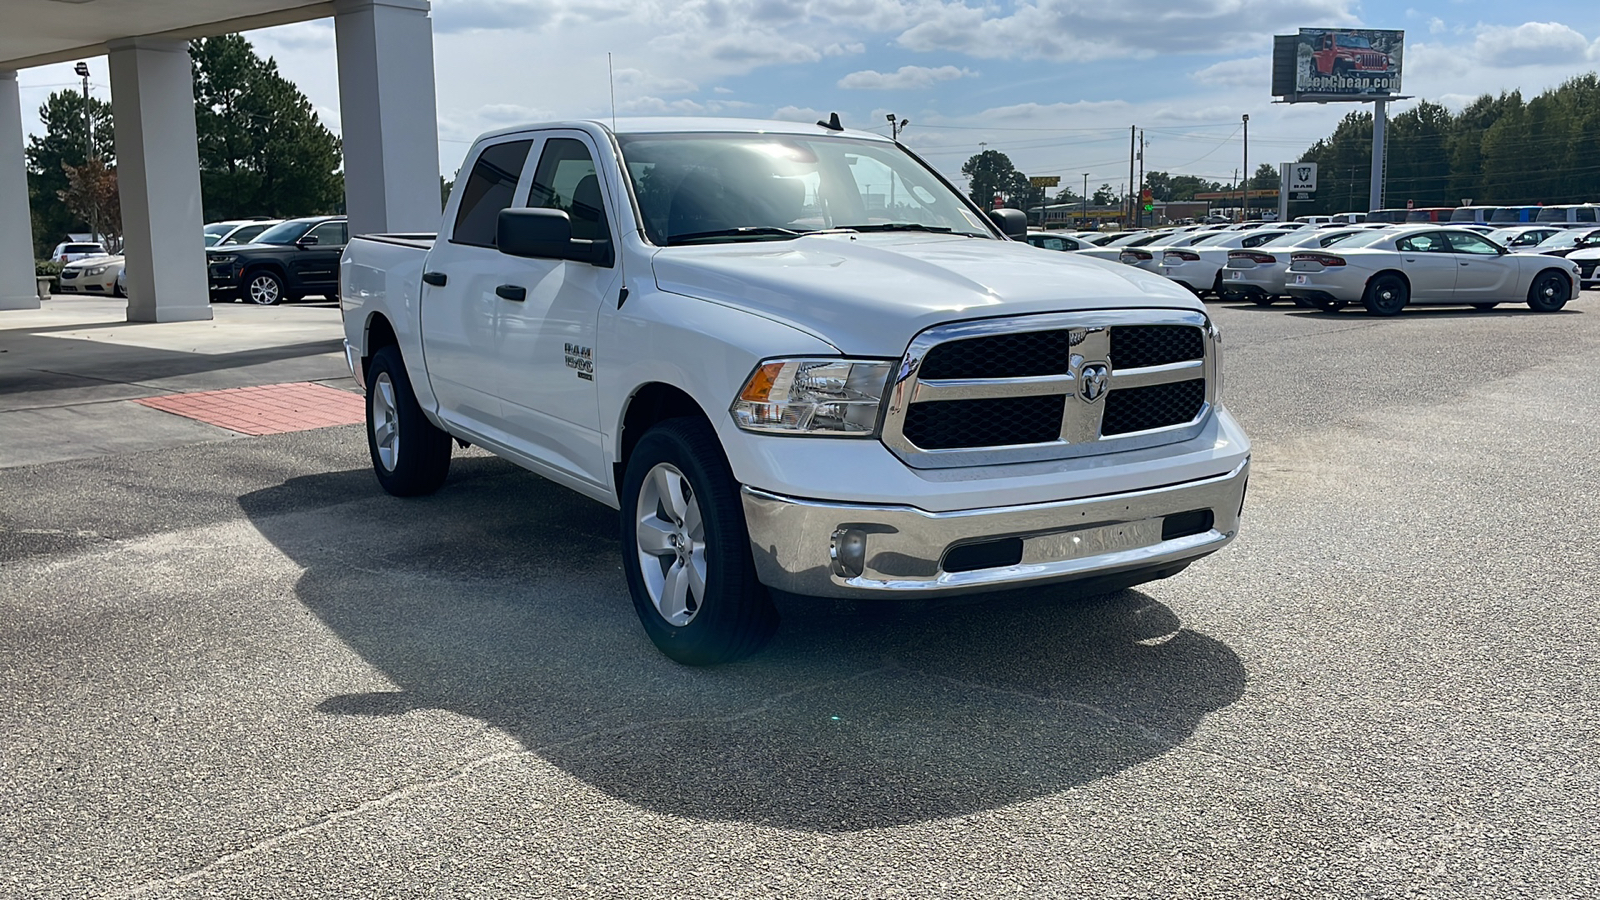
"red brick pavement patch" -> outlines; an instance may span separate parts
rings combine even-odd
[[[265,435],[360,423],[365,421],[365,400],[361,395],[309,382],[299,382],[160,396],[134,400],[139,404],[248,435]]]

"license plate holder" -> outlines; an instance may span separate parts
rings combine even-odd
[[[1308,283],[1308,276],[1303,274],[1296,274],[1294,277],[1294,284],[1299,285],[1304,285]]]
[[[1161,541],[1162,519],[1153,518],[1137,521],[1107,524],[1036,536],[1024,540],[1023,564],[1052,562],[1076,559],[1150,546]]]

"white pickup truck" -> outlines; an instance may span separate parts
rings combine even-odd
[[[778,618],[768,589],[811,596],[889,599],[987,591],[1082,579],[1107,590],[1169,576],[1229,542],[1237,531],[1248,473],[1250,442],[1222,405],[1218,331],[1190,291],[1131,267],[1039,250],[1008,238],[1026,231],[1018,211],[983,212],[910,151],[877,134],[782,122],[680,119],[554,123],[495,131],[475,142],[445,209],[439,235],[366,235],[350,240],[339,269],[349,365],[367,393],[370,452],[380,484],[393,495],[429,494],[445,481],[453,441],[474,444],[621,511],[624,570],[647,635],[675,661],[712,664],[754,653],[772,634]]]

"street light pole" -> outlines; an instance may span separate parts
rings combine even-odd
[[[85,159],[85,175],[89,174],[89,164],[95,157],[93,145],[93,131],[88,78],[90,73],[86,62],[80,61],[75,65],[74,72],[83,79],[85,139],[86,154]],[[98,210],[93,187],[89,192],[91,208],[91,243],[98,238]]]
[[[1249,188],[1250,170],[1248,164],[1248,130],[1249,114],[1242,115],[1243,127],[1243,178],[1242,187],[1243,211],[1240,222],[1248,222],[1249,204]]]
[[[1089,173],[1083,173],[1084,183],[1082,200],[1083,208],[1083,216],[1084,226],[1087,227],[1088,223],[1088,199],[1087,186]]]

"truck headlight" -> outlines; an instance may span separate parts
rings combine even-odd
[[[776,434],[869,437],[875,434],[885,388],[893,368],[892,362],[831,359],[792,359],[762,363],[751,373],[730,410],[738,426],[746,431]]]

